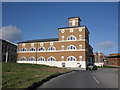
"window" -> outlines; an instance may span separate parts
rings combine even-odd
[[[27,49],[25,48],[23,48],[19,51],[27,51]]]
[[[34,45],[34,43],[31,43],[32,48]]]
[[[40,47],[39,49],[38,47],[38,51],[46,51],[44,47]]]
[[[82,49],[82,45],[79,45],[79,49]]]
[[[62,36],[62,41],[64,41],[64,36]]]
[[[64,45],[61,46],[62,50],[64,50]]]
[[[79,35],[79,39],[82,40],[82,35]]]
[[[32,47],[28,50],[31,51],[36,51],[35,47]]]
[[[75,26],[75,20],[72,20],[72,26]]]
[[[67,59],[67,61],[76,61],[76,58],[73,56],[69,56]]]
[[[79,56],[80,61],[82,61],[82,56]]]
[[[55,51],[57,49],[53,46],[52,46],[48,48],[48,51]]]
[[[56,61],[56,59],[52,56],[51,56],[46,60],[49,61]]]
[[[70,29],[70,32],[73,32],[73,29]]]
[[[73,45],[71,45],[67,47],[67,50],[76,50],[76,47]]]
[[[41,43],[40,42],[40,46],[43,46],[45,44]]]
[[[26,58],[25,57],[21,57],[20,60],[21,61],[26,61]]]
[[[30,61],[35,61],[35,58],[33,57],[31,57],[27,60]]]
[[[45,58],[42,56],[41,55],[38,59],[38,61],[45,61]]]
[[[51,42],[50,41],[50,45],[53,45],[55,43]]]
[[[83,31],[82,30],[82,28],[79,28],[79,32]]]
[[[62,28],[61,33],[64,33],[66,31],[63,29]]]
[[[68,37],[67,40],[76,40],[76,37],[72,35]]]

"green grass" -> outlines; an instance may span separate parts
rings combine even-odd
[[[2,88],[26,88],[32,85],[33,83],[38,82],[49,76],[54,75],[60,73],[66,72],[69,70],[63,69],[62,69],[55,67],[51,67],[43,65],[24,64],[12,63],[2,63]]]

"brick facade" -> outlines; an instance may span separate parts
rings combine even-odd
[[[38,40],[34,40],[22,42],[21,41],[18,45],[18,63],[29,63],[44,64],[52,66],[62,67],[62,63],[64,63],[66,64],[65,67],[78,67],[80,66],[76,64],[80,64],[81,68],[86,68],[86,64],[94,62],[92,48],[89,44],[89,34],[90,34],[86,26],[80,26],[80,18],[78,17],[71,17],[73,18],[69,18],[69,27],[59,28],[58,27],[59,35],[58,39],[50,39]],[[54,63],[53,61],[49,62],[48,59],[51,56],[55,58],[55,59]],[[43,61],[39,61],[38,63],[38,58],[42,56],[45,60]],[[35,61],[29,61],[29,59],[31,56],[34,57]],[[33,47],[37,50],[33,51],[29,51],[31,47]],[[25,57],[27,59],[23,61],[20,60],[21,57]],[[39,51],[39,48],[42,48],[40,47],[44,48],[44,51]],[[54,50],[47,50],[51,47],[56,49]],[[22,48],[24,48],[27,50],[25,51],[21,51]],[[49,63],[53,63],[52,65]],[[76,59],[73,59],[74,58]],[[69,61],[70,60],[72,61]]]

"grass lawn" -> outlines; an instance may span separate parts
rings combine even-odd
[[[67,69],[63,69],[55,67],[45,66],[46,65],[27,64],[11,63],[2,63],[2,88],[26,88],[32,85],[33,83],[41,81],[43,79],[48,77],[49,76],[54,75],[59,73],[68,72],[68,70]]]
[[[120,67],[110,66],[106,66],[100,67],[102,66],[96,66],[99,68],[118,68]]]

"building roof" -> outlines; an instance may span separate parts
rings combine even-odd
[[[109,54],[109,56],[120,56],[120,53],[111,53],[113,54]]]
[[[81,21],[80,17],[70,17],[67,19],[77,18]]]
[[[26,41],[18,42],[18,44],[21,43],[27,43],[40,42],[47,42],[54,41],[58,41],[58,38],[51,38],[49,39],[42,39],[30,40]]]
[[[10,40],[0,39],[0,42],[5,42],[16,46],[18,45],[14,43],[9,41]]]

